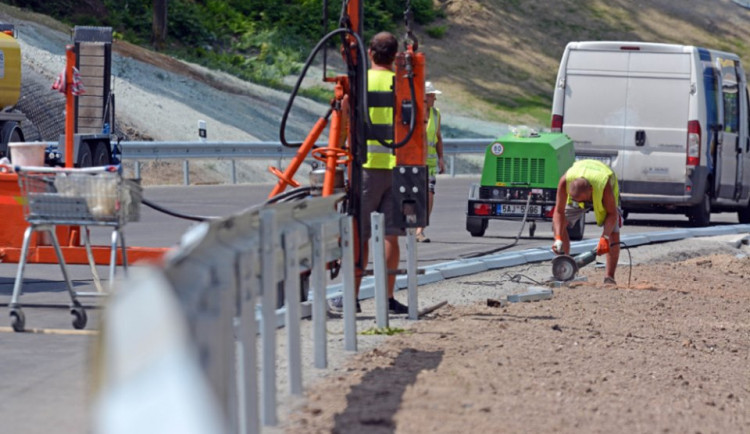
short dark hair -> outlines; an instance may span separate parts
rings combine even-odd
[[[369,48],[371,50],[373,62],[379,65],[385,65],[389,66],[394,62],[398,49],[398,41],[394,35],[389,32],[380,32],[374,35],[370,41]]]

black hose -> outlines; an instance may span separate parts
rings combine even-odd
[[[297,147],[301,146],[302,142],[296,143],[290,143],[286,141],[285,134],[286,124],[295,98],[301,86],[301,84],[318,51],[333,37],[341,33],[347,33],[353,36],[357,42],[360,54],[360,65],[367,65],[367,60],[364,56],[364,45],[357,34],[346,28],[340,28],[332,31],[325,35],[316,45],[306,60],[297,82],[293,88],[282,116],[279,135],[281,144],[287,147]],[[365,97],[365,105],[366,103],[366,95]]]
[[[264,203],[265,205],[280,202],[285,202],[289,200],[294,200],[305,197],[309,196],[313,188],[309,186],[304,186],[306,187],[301,187],[281,193],[269,199]]]
[[[161,206],[142,197],[142,203],[146,205],[155,210],[171,216],[188,220],[201,222],[205,221],[218,219],[220,217],[210,216],[201,216],[183,213],[168,209]]]

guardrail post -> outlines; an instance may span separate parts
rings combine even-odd
[[[450,173],[451,177],[455,177],[455,155],[451,155],[449,159],[450,171]]]
[[[340,218],[340,228],[342,252],[341,255],[341,267],[343,275],[343,294],[344,342],[345,350],[350,351],[357,351],[356,326],[356,301],[354,267],[353,240],[353,233],[352,218],[347,215]]]
[[[418,304],[417,281],[417,246],[415,234],[416,230],[415,228],[408,228],[407,245],[407,277],[408,299],[408,318],[411,320],[418,320]]]
[[[327,346],[326,327],[327,313],[326,286],[325,237],[325,230],[323,224],[317,223],[312,226],[312,259],[313,309],[312,308],[314,344],[314,353],[315,367],[322,369],[327,368]]]
[[[285,256],[285,263],[284,286],[286,313],[287,344],[289,391],[292,395],[302,395],[302,375],[300,325],[300,269],[298,255],[298,239],[299,233],[296,229],[283,234],[283,244]]]
[[[231,162],[231,176],[232,184],[237,184],[236,164],[236,160],[232,159]]]
[[[260,287],[257,277],[259,274],[256,269],[258,262],[257,246],[248,252],[238,255],[237,266],[239,299],[238,306],[238,320],[236,330],[238,341],[237,373],[239,418],[238,425],[240,433],[260,434],[260,425],[257,374],[257,343],[256,298],[255,289]]]
[[[134,169],[135,175],[135,179],[141,179],[141,165],[140,161],[135,161]]]
[[[183,177],[184,185],[188,185],[190,184],[189,165],[189,160],[184,160],[183,163]]]
[[[384,215],[380,213],[374,212],[371,215],[372,250],[374,277],[374,295],[376,307],[376,327],[381,328],[388,327],[389,323],[388,312],[388,299],[387,294],[388,272],[385,255],[385,240]]]
[[[276,325],[275,308],[277,297],[277,287],[278,279],[276,275],[276,244],[277,232],[275,211],[271,209],[262,209],[260,213],[261,265],[262,271],[261,277],[262,303],[261,309],[262,315],[261,327],[262,345],[263,424],[267,426],[273,426],[277,425],[276,402],[275,354],[276,350]]]

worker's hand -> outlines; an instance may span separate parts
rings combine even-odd
[[[564,253],[563,250],[563,243],[561,239],[561,238],[556,236],[553,244],[551,248],[554,253],[559,255]]]
[[[599,241],[596,252],[597,252],[597,255],[603,255],[608,253],[610,249],[610,247],[609,238],[606,236],[602,236]]]
[[[443,157],[440,157],[438,160],[438,173],[442,174],[445,173],[445,163]]]

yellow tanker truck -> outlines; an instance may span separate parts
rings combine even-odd
[[[24,135],[21,129],[21,124],[26,118],[23,114],[12,111],[19,99],[21,88],[21,55],[20,46],[16,38],[13,24],[0,23],[0,158],[8,155],[8,142],[24,142]]]

